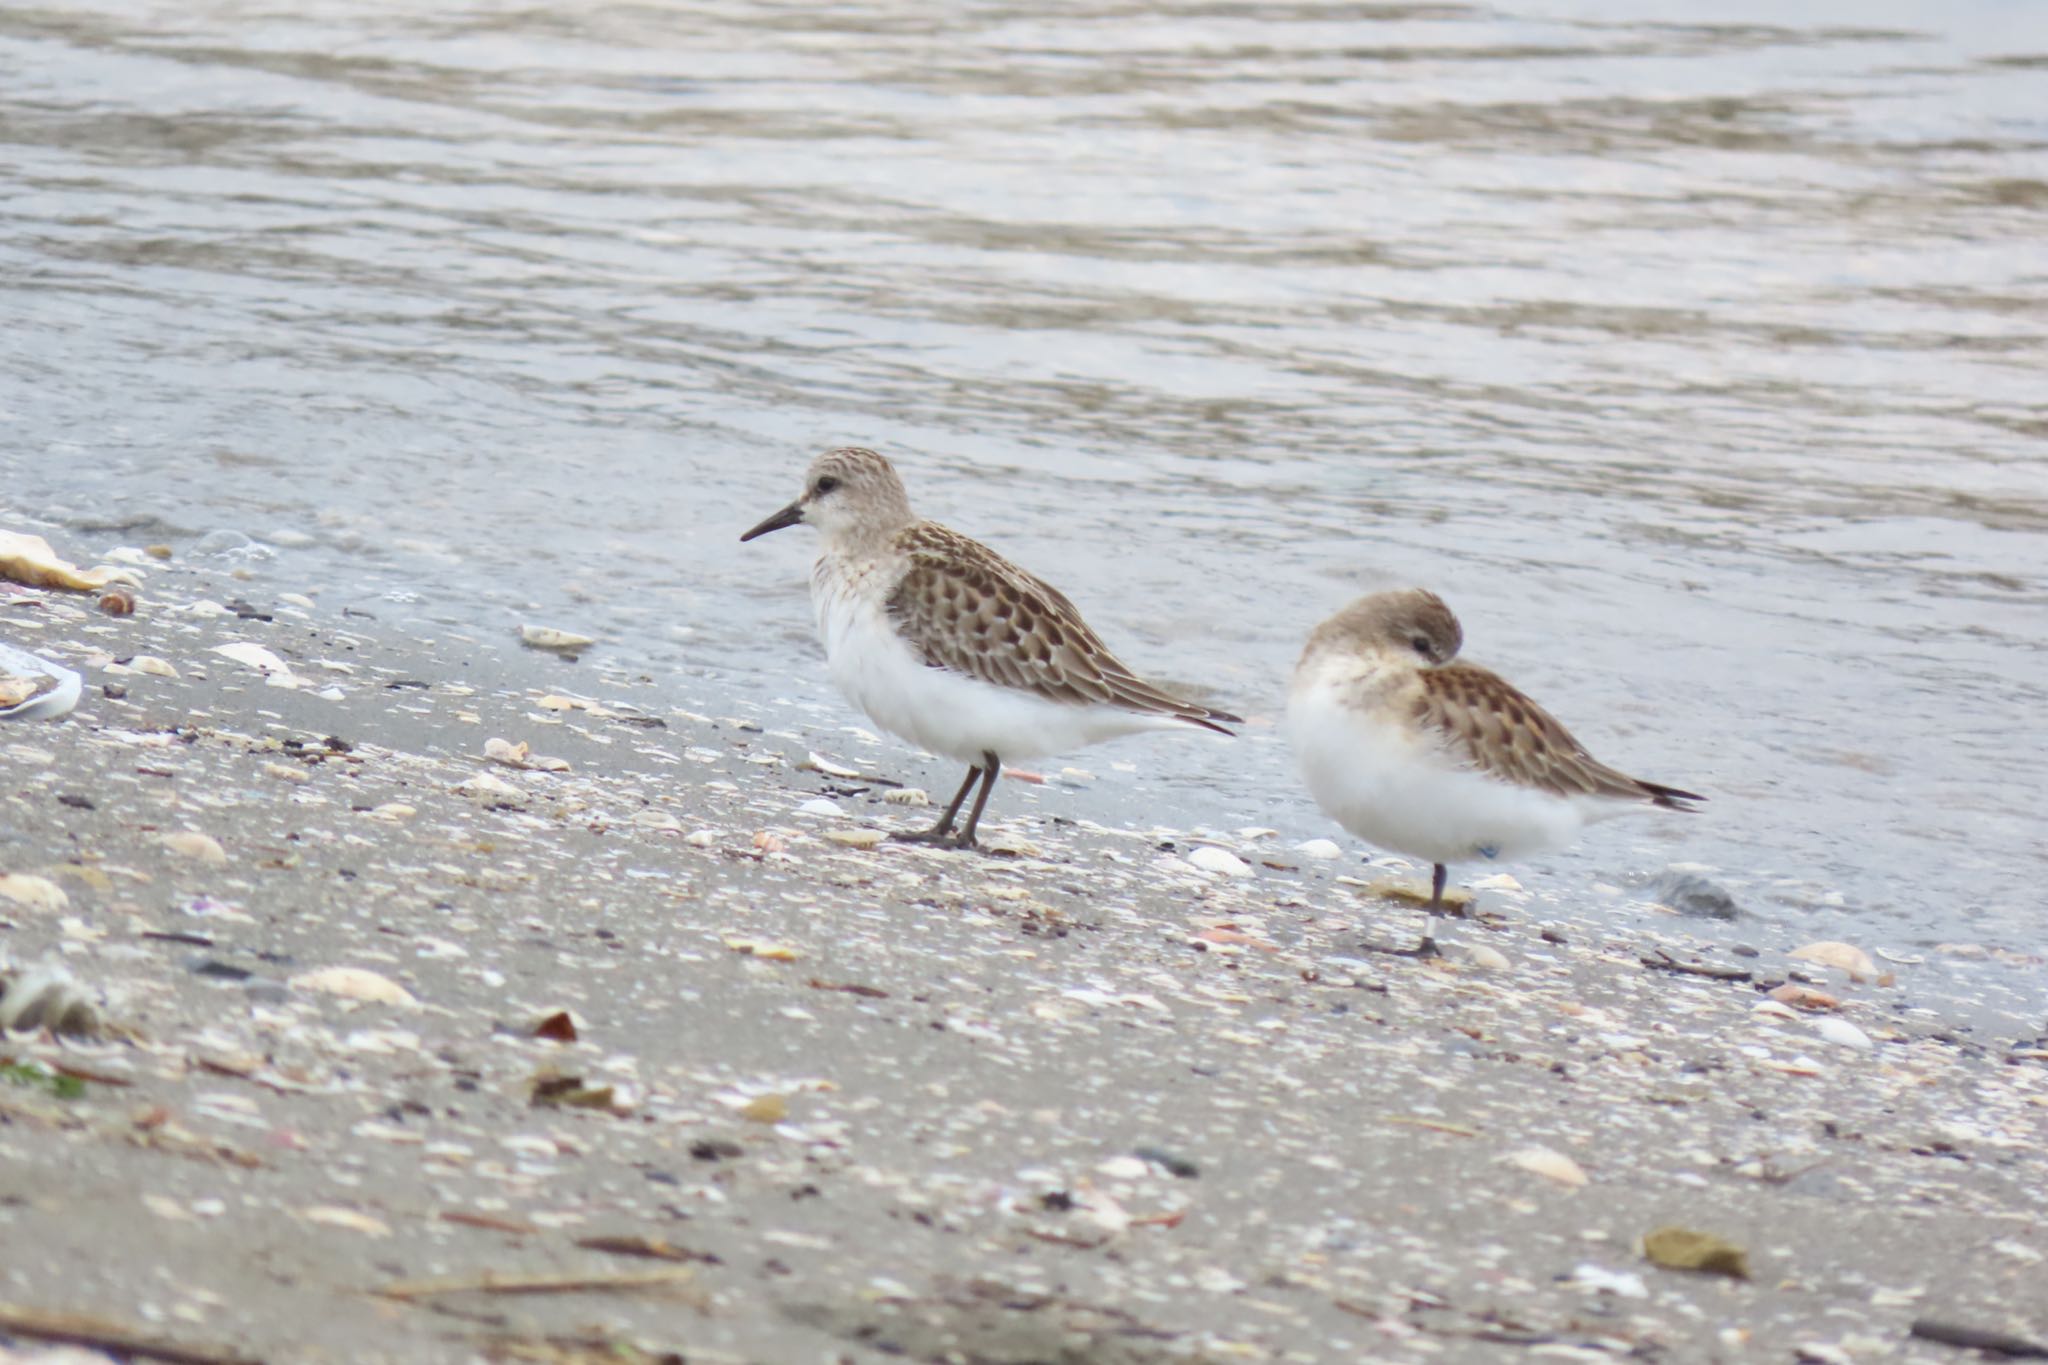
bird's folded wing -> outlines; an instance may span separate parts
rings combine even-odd
[[[1456,664],[1419,671],[1420,689],[1414,704],[1415,718],[1440,737],[1450,752],[1467,765],[1502,781],[1562,797],[1589,795],[1622,799],[1655,800],[1658,790],[1594,759],[1564,726],[1521,692],[1489,670],[1472,665]]]
[[[1172,716],[1202,725],[1235,718],[1183,701],[1140,679],[1114,656],[1062,593],[975,541],[931,522],[907,530],[899,544],[911,564],[888,599],[886,611],[895,630],[928,666],[947,669],[1053,701],[1075,705],[1109,705],[1132,711]]]

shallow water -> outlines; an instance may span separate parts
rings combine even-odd
[[[1304,630],[1362,586],[1427,582],[1461,611],[1472,657],[1500,666],[1621,766],[1713,794],[1710,815],[1605,825],[1576,852],[1514,870],[1549,891],[1706,862],[1760,920],[1750,937],[1840,935],[1905,951],[1955,939],[2041,951],[2048,802],[2048,8],[2000,1],[1818,5],[1077,3],[1066,7],[720,4],[76,3],[0,9],[0,416],[5,502],[84,530],[92,548],[235,528],[281,544],[262,577],[379,614],[497,632],[536,618],[605,635],[602,660],[752,702],[795,697],[850,725],[813,664],[803,531],[740,548],[736,533],[789,498],[813,449],[857,440],[898,457],[922,506],[1063,584],[1132,663],[1248,713],[1247,743],[1143,739],[1073,757],[1104,780],[1039,808],[1167,825],[1326,831],[1293,781],[1272,719]],[[1971,989],[2007,991],[2041,973],[1940,959]]]

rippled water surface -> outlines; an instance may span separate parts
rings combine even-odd
[[[787,499],[811,450],[857,440],[895,455],[923,507],[1062,583],[1136,666],[1202,685],[1255,721],[1239,746],[1145,739],[1075,757],[1106,780],[1041,808],[1320,834],[1270,722],[1304,630],[1360,587],[1423,581],[1461,610],[1472,656],[1507,671],[1624,767],[1713,793],[1711,815],[1610,825],[1522,876],[1537,885],[1623,882],[1677,859],[1710,863],[1771,932],[1923,946],[1960,938],[2039,952],[2048,911],[2048,7],[2002,0],[1836,4],[1511,3],[635,4],[115,3],[0,7],[0,499],[83,530],[92,548],[232,527],[288,545],[264,574],[405,621],[568,624],[607,636],[603,658],[751,699],[827,700],[803,596],[807,532],[738,547],[736,532]]]

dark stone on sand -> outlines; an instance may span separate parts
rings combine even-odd
[[[1200,1169],[1197,1163],[1187,1158],[1158,1147],[1140,1147],[1132,1153],[1139,1158],[1158,1166],[1176,1178],[1191,1179],[1199,1177]]]
[[[1668,870],[1648,888],[1648,897],[1684,917],[1732,920],[1740,916],[1739,908],[1731,895],[1719,885],[1697,874]]]

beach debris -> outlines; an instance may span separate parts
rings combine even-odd
[[[101,1035],[104,1023],[96,1005],[84,992],[74,977],[59,964],[29,968],[12,977],[0,976],[0,1034],[45,1029],[55,1035],[91,1038]]]
[[[769,1125],[781,1123],[789,1117],[789,1105],[785,1095],[770,1092],[755,1096],[739,1108],[739,1115],[748,1121]]]
[[[454,788],[457,793],[479,800],[487,804],[504,803],[524,803],[527,794],[521,789],[488,772],[479,772],[465,779]]]
[[[835,983],[812,977],[808,983],[809,987],[816,990],[851,994],[865,998],[882,999],[890,998],[890,993],[880,988],[857,983]]]
[[[1836,1017],[1825,1017],[1816,1021],[1815,1028],[1821,1037],[1838,1045],[1863,1050],[1874,1048],[1874,1042],[1866,1032],[1850,1021]]]
[[[108,615],[117,616],[129,616],[134,614],[137,604],[137,598],[133,589],[125,585],[115,584],[103,590],[98,600],[99,608]]]
[[[1234,878],[1251,877],[1254,871],[1249,863],[1224,849],[1210,845],[1201,845],[1190,851],[1186,856],[1187,863],[1203,871]]]
[[[1588,1176],[1578,1163],[1568,1156],[1546,1147],[1532,1146],[1508,1154],[1500,1159],[1506,1163],[1568,1187],[1582,1187],[1588,1183]]]
[[[83,680],[80,673],[23,650],[0,643],[0,719],[55,719],[69,713],[76,705],[82,692]]]
[[[579,1248],[611,1254],[641,1257],[672,1262],[692,1261],[720,1265],[721,1258],[713,1254],[678,1246],[663,1239],[629,1234],[625,1235],[594,1235],[576,1239],[574,1243]]]
[[[1739,907],[1730,893],[1718,884],[1694,872],[1673,868],[1665,871],[1646,891],[1647,899],[1682,917],[1733,921],[1740,916]]]
[[[1389,878],[1376,879],[1360,887],[1360,894],[1379,899],[1413,906],[1427,907],[1431,900],[1431,885],[1427,878]],[[1446,912],[1460,917],[1476,900],[1475,893],[1464,887],[1446,886],[1442,899],[1442,905]]]
[[[1723,1275],[1747,1280],[1750,1276],[1745,1250],[1715,1235],[1677,1226],[1665,1226],[1651,1232],[1643,1238],[1643,1255],[1651,1262],[1665,1268]]]
[[[764,940],[728,936],[722,940],[729,950],[748,956],[773,961],[795,961],[799,956],[798,950],[790,945]]]
[[[1587,1261],[1576,1267],[1570,1278],[1571,1283],[1597,1293],[1607,1293],[1626,1298],[1649,1298],[1649,1289],[1640,1276],[1633,1272],[1612,1270]]]
[[[568,1009],[556,1009],[540,1015],[531,1026],[530,1033],[535,1037],[564,1044],[578,1041],[580,1034],[577,1017]]]
[[[495,737],[487,740],[484,746],[484,756],[489,761],[516,768],[526,768],[530,751],[529,745],[523,741],[516,744],[502,738]]]
[[[1840,1009],[1839,999],[1824,992],[1796,983],[1788,982],[1775,988],[1768,993],[1771,1000],[1809,1011],[1826,1011]]]
[[[1484,971],[1508,971],[1513,965],[1508,957],[1489,945],[1481,943],[1461,945],[1461,955],[1471,966]]]
[[[1149,1146],[1134,1149],[1132,1155],[1142,1161],[1155,1165],[1177,1179],[1195,1179],[1200,1177],[1200,1167],[1195,1161],[1162,1148]]]
[[[1384,1122],[1406,1127],[1413,1127],[1468,1138],[1478,1136],[1479,1130],[1467,1125],[1455,1123],[1448,1120],[1421,1116],[1393,1115],[1386,1118]]]
[[[296,689],[302,682],[282,657],[266,647],[251,641],[233,641],[212,647],[211,652],[261,673],[269,685]]]
[[[84,570],[59,557],[44,538],[23,533],[0,530],[0,577],[31,587],[54,588],[75,591],[97,591],[116,581],[139,586],[140,580],[129,571],[104,565]]]
[[[1817,941],[1788,952],[1790,958],[1838,969],[1846,972],[1852,981],[1859,983],[1877,981],[1881,975],[1873,959],[1860,948],[1842,941]]]
[[[860,779],[862,775],[859,770],[828,760],[815,751],[809,751],[804,761],[796,766],[801,770],[815,771],[827,776],[843,779]]]
[[[396,982],[375,972],[361,968],[341,966],[322,969],[291,977],[287,984],[295,991],[325,994],[365,1003],[390,1005],[409,1009],[419,1007],[419,1002],[410,992]]]
[[[1681,962],[1661,948],[1638,959],[1641,965],[1648,969],[1729,982],[1747,982],[1753,979],[1753,973],[1745,969],[1717,966],[1710,964]]]
[[[90,1348],[122,1358],[165,1362],[169,1365],[263,1365],[259,1359],[223,1348],[204,1347],[176,1340],[156,1331],[85,1313],[48,1311],[0,1303],[0,1334],[50,1343]]]
[[[695,1273],[686,1267],[667,1267],[634,1272],[609,1273],[600,1271],[559,1273],[484,1272],[473,1277],[391,1282],[375,1290],[380,1296],[405,1301],[468,1293],[503,1295],[633,1291],[676,1287],[689,1281]]]
[[[577,1075],[562,1072],[551,1066],[542,1066],[529,1081],[530,1103],[536,1107],[570,1107],[615,1112],[621,1109],[615,1087],[609,1084],[589,1084]]]
[[[495,737],[485,741],[484,756],[488,761],[516,769],[555,772],[567,772],[571,766],[566,760],[533,754],[525,740],[517,743]]]
[[[596,643],[596,638],[551,627],[531,625],[521,625],[520,636],[522,644],[530,648],[567,654],[576,653]]]
[[[199,831],[181,830],[160,835],[158,840],[164,848],[181,857],[216,866],[227,864],[229,857],[223,846],[212,836]]]
[[[2008,1358],[2048,1359],[2048,1342],[2033,1340],[2002,1332],[1921,1317],[1911,1323],[1908,1334],[1912,1337]]]
[[[340,1206],[315,1206],[301,1210],[299,1216],[308,1222],[324,1226],[341,1228],[375,1238],[390,1237],[392,1229],[386,1223],[369,1215]]]
[[[0,876],[0,898],[29,910],[44,913],[60,913],[69,908],[69,895],[55,882],[39,875],[10,873]]]

